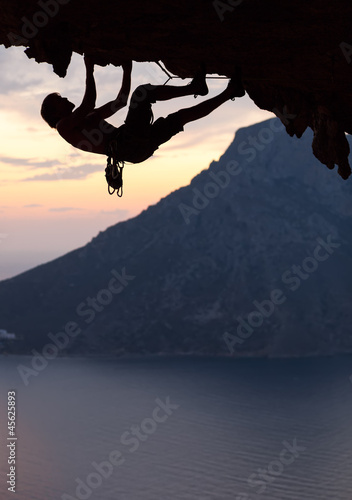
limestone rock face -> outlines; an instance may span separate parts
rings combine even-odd
[[[1,11],[0,30],[0,42],[6,46],[19,45],[27,47],[26,54],[37,61],[50,63],[59,76],[64,77],[73,52],[91,54],[97,63],[120,65],[123,60],[130,59],[137,61],[161,61],[172,74],[182,77],[192,77],[201,60],[205,62],[208,74],[231,76],[236,65],[241,68],[244,86],[248,94],[260,108],[270,110],[282,120],[289,135],[300,137],[308,126],[314,131],[313,154],[331,169],[336,163],[340,175],[346,180],[351,171],[348,162],[349,147],[344,133],[352,133],[352,2],[348,0],[333,2],[326,0],[292,0],[286,3],[279,0],[159,0],[146,1],[138,0],[0,0]]]

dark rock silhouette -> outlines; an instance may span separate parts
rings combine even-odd
[[[127,106],[131,85],[132,60],[123,64],[123,75],[121,87],[115,99],[97,107],[96,102],[97,93],[94,72],[94,64],[91,58],[85,55],[86,76],[85,93],[81,104],[77,107],[66,98],[56,93],[49,94],[42,103],[41,115],[50,127],[56,129],[62,138],[75,147],[81,150],[108,156],[108,163],[105,170],[109,193],[122,197],[123,185],[122,173],[125,162],[134,163],[144,162],[153,155],[160,146],[182,131],[188,123],[205,117],[227,101],[236,97],[243,97],[245,93],[239,73],[233,77],[221,93],[196,105],[182,109],[154,121],[152,105],[159,101],[166,101],[185,96],[196,95],[206,96],[209,92],[206,80],[206,70],[203,64],[190,83],[185,85],[158,85],[146,84],[138,86],[131,95],[128,112],[123,124],[117,127],[106,121],[118,111]],[[99,141],[86,140],[99,132]]]
[[[160,0],[149,2],[138,0],[123,1],[119,0],[94,1],[70,0],[1,0],[0,42],[6,46],[15,45],[27,46],[26,54],[37,61],[51,63],[58,75],[65,76],[72,52],[92,54],[96,63],[120,65],[126,58],[138,61],[162,61],[170,72],[181,77],[192,77],[200,62],[204,60],[209,74],[232,75],[235,63],[241,67],[246,91],[259,107],[271,111],[280,117],[290,135],[300,137],[308,126],[314,131],[313,151],[316,157],[330,168],[336,163],[339,167],[339,174],[345,179],[351,174],[347,159],[349,148],[344,132],[352,132],[352,36],[351,31],[352,3],[348,0],[342,0],[337,4],[327,0],[297,1],[263,0],[178,0],[171,3]]]
[[[41,348],[51,341],[48,335],[72,329],[72,321],[78,325],[80,332],[62,352],[119,354],[124,353],[187,353],[230,354],[223,335],[227,332],[230,345],[242,321],[260,323],[259,310],[266,309],[262,323],[259,327],[243,328],[244,342],[233,345],[234,355],[281,356],[352,352],[351,220],[352,214],[351,185],[321,166],[310,152],[312,133],[308,129],[300,140],[288,137],[278,118],[240,129],[224,155],[193,179],[190,185],[177,190],[133,219],[118,224],[101,233],[84,247],[42,266],[0,283],[0,315],[3,328],[25,336],[25,349]],[[274,308],[267,303],[268,299],[277,301]]]

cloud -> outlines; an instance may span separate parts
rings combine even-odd
[[[2,48],[0,52],[0,63],[2,71],[0,86],[0,94],[5,95],[15,94],[19,92],[23,92],[32,89],[38,88],[42,83],[43,77],[38,77],[38,72],[33,64],[24,53],[24,47],[20,48],[12,47],[5,50]],[[16,67],[16,71],[13,71],[14,67]]]
[[[22,180],[25,182],[30,181],[48,181],[71,180],[84,180],[90,175],[96,172],[100,172],[104,173],[105,165],[103,160],[102,165],[84,165],[66,168],[62,167],[55,168],[53,173],[48,173],[36,175],[32,177],[28,177]]]
[[[9,165],[18,165],[26,167],[30,169],[45,168],[51,168],[59,164],[62,165],[62,162],[55,160],[50,160],[40,161],[36,159],[28,158],[18,158],[14,157],[0,156],[0,162]]]
[[[106,215],[116,215],[123,218],[128,216],[128,215],[130,211],[128,210],[118,209],[110,211],[102,210],[101,209],[100,213]]]
[[[49,212],[62,212],[75,211],[79,211],[84,209],[73,207],[54,207],[56,208],[51,208],[50,207]]]
[[[23,208],[36,208],[41,207],[44,205],[38,204],[27,204],[29,205],[24,205]]]

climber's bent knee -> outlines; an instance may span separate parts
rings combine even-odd
[[[181,123],[179,112],[176,112],[171,114],[165,118],[160,118],[156,120],[152,126],[152,139],[153,143],[159,145],[164,143],[170,140],[174,136],[180,132],[184,130],[182,121]]]

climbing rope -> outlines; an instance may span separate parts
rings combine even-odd
[[[183,78],[173,75],[171,75],[162,65],[159,61],[156,61],[156,63],[160,68],[167,76],[168,78],[163,85],[166,85],[170,80],[175,79],[181,79]],[[216,77],[206,76],[206,79],[231,79],[227,77],[220,77],[222,76]]]
[[[107,165],[105,169],[105,174],[106,180],[108,184],[108,191],[110,195],[114,195],[115,191],[118,197],[122,197],[123,193],[123,179],[122,177],[124,165],[124,161],[118,161],[116,157],[117,151],[117,144],[116,139],[112,140],[109,146],[109,154],[107,160]],[[181,79],[181,77],[176,76],[169,73],[158,60],[156,63],[160,68],[168,77],[163,85],[166,85],[170,80],[175,79]],[[227,77],[212,77],[208,76],[207,79],[230,79]]]
[[[108,160],[107,166],[105,170],[105,174],[108,185],[108,194],[113,195],[116,190],[117,197],[122,197],[123,193],[123,180],[122,176],[124,165],[120,165],[117,163],[112,162],[112,163]]]
[[[123,193],[123,177],[122,177],[124,165],[124,161],[118,161],[116,158],[117,145],[116,139],[110,142],[109,149],[109,155],[107,159],[107,165],[105,169],[105,174],[106,180],[108,184],[108,194],[113,195],[116,190],[117,197],[122,197]]]

